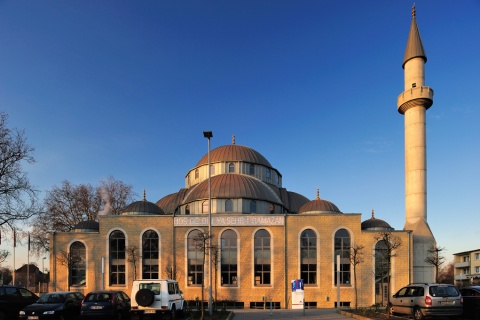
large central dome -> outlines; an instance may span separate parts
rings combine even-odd
[[[220,162],[225,162],[236,161],[253,163],[263,165],[267,167],[272,167],[268,160],[265,157],[255,150],[248,147],[239,145],[232,144],[230,145],[224,145],[212,150],[210,153],[210,159],[211,163]],[[203,156],[197,164],[196,167],[208,164],[208,153]]]

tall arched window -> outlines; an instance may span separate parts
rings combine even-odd
[[[152,230],[148,230],[142,234],[142,279],[159,279],[159,238],[158,233]]]
[[[188,265],[188,285],[201,285],[203,281],[203,253],[202,249],[203,243],[203,233],[199,230],[192,230],[188,235],[188,245],[187,249]]]
[[[340,285],[351,285],[350,276],[350,264],[351,266],[350,257],[350,235],[346,229],[339,229],[335,234],[335,238],[334,269],[334,273],[335,285],[337,285],[337,278],[336,274],[337,270],[337,255],[341,256],[340,257]]]
[[[202,213],[209,213],[209,200],[206,200],[202,202]]]
[[[267,230],[261,229],[255,233],[254,240],[254,277],[256,286],[261,285],[271,285],[271,237]]]
[[[300,259],[301,279],[303,279],[305,284],[317,284],[317,239],[316,235],[314,231],[310,229],[306,229],[301,233],[300,246]]]
[[[70,278],[70,286],[85,286],[86,282],[86,249],[84,244],[80,241],[76,241],[71,244],[69,252],[69,260],[68,264],[70,268],[69,272]]]
[[[197,168],[195,171],[195,179],[198,179],[199,177],[199,171]]]
[[[257,210],[256,201],[252,200],[250,202],[250,213],[256,213]]]
[[[271,171],[268,167],[266,170],[266,179],[270,179],[271,177]]]
[[[228,171],[229,173],[233,173],[235,172],[235,168],[234,163],[229,163],[228,167]]]
[[[126,283],[126,277],[125,254],[125,249],[126,245],[125,236],[122,231],[116,230],[111,233],[109,239],[110,266],[110,285],[122,285]]]
[[[221,251],[220,249],[221,257],[221,286],[237,286],[237,266],[238,262],[237,249],[237,237],[236,233],[232,230],[227,230],[222,233],[221,238]]]
[[[226,199],[225,202],[225,212],[232,212],[233,210],[233,203],[231,199]]]
[[[185,208],[185,215],[190,215],[190,210],[189,205],[186,205]]]
[[[250,175],[254,175],[255,173],[255,168],[254,164],[250,164],[249,167],[249,173]]]
[[[210,174],[211,176],[215,175],[215,166],[214,165],[210,165]]]
[[[275,205],[271,203],[270,202],[269,208],[269,212],[270,214],[274,214],[275,212]]]
[[[384,240],[381,240],[376,243],[374,255],[375,255],[375,294],[377,303],[384,302],[388,297],[388,279],[389,275],[388,266],[388,260],[387,246]]]

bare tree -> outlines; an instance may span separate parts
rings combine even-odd
[[[82,257],[76,253],[78,252],[76,251],[71,251],[73,252],[61,250],[59,255],[57,257],[58,262],[62,265],[66,266],[68,270],[68,291],[70,291],[70,289],[72,282],[72,270],[76,265],[82,261]]]
[[[167,274],[167,278],[170,279],[176,280],[176,270],[169,264],[167,264],[165,268],[165,273]]]
[[[437,278],[438,283],[453,284],[454,284],[454,265],[455,265],[454,261],[451,261],[444,267],[440,269],[439,274]]]
[[[135,194],[133,191],[133,185],[128,185],[121,181],[116,180],[111,176],[106,179],[101,180],[101,184],[98,190],[100,192],[102,200],[102,208],[100,214],[120,215],[122,211],[129,203],[133,202]]]
[[[440,266],[444,263],[445,259],[445,258],[441,253],[446,250],[445,249],[444,247],[438,247],[434,245],[432,245],[428,250],[428,254],[425,260],[426,263],[431,265],[435,267],[435,279],[436,283],[439,283],[439,270]]]
[[[220,260],[220,256],[221,252],[220,251],[220,247],[217,245],[211,245],[210,248],[209,253],[210,257],[212,260],[212,265],[214,266],[214,270],[215,272],[213,276],[215,280],[214,286],[215,288],[215,301],[214,305],[216,306],[217,302],[217,279],[218,263]]]
[[[353,267],[354,284],[355,292],[355,309],[357,309],[358,305],[358,294],[357,273],[357,266],[362,263],[364,262],[364,246],[362,245],[355,245],[351,247],[350,256],[350,261]]]
[[[120,206],[131,200],[134,195],[132,187],[120,181],[115,180],[112,176],[107,179],[102,180],[100,186],[95,187],[89,184],[83,184],[75,185],[65,179],[60,187],[55,186],[48,192],[44,201],[46,209],[33,219],[32,240],[32,251],[38,256],[49,251],[50,233],[54,232],[67,232],[71,230],[80,222],[87,220],[98,220],[98,214],[119,214],[121,210]]]
[[[4,267],[0,268],[0,277],[2,281],[3,284],[10,284],[12,281],[13,280],[12,271],[9,267]]]
[[[37,196],[38,192],[30,183],[28,178],[22,166],[24,164],[31,164],[35,162],[33,155],[34,148],[27,144],[24,132],[20,130],[7,128],[8,119],[8,115],[4,113],[0,113],[0,228],[8,227],[11,231],[15,226],[15,222],[28,220],[35,215],[41,210],[39,205]]]
[[[392,234],[392,232],[380,232],[375,238],[376,242],[381,241],[384,246],[382,250],[377,250],[376,254],[380,254],[383,255],[387,262],[387,318],[390,318],[390,295],[391,289],[390,285],[391,271],[391,258],[397,256],[396,251],[402,244],[401,238]]]
[[[134,276],[133,279],[137,279],[137,265],[140,258],[141,258],[140,251],[139,247],[135,245],[131,246],[129,246],[125,247],[126,257],[127,262],[128,262],[132,265],[133,269]]]
[[[203,255],[203,264],[202,262],[203,269],[203,273],[201,291],[202,289],[201,304],[201,319],[204,319],[204,288],[205,286],[204,282],[205,278],[205,267],[204,269],[207,252],[209,251],[209,244],[212,237],[211,236],[208,232],[199,232],[193,239],[193,241],[196,247],[202,251]]]

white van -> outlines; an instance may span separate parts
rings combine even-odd
[[[179,288],[177,281],[173,280],[159,279],[145,279],[143,280],[134,280],[132,288],[131,299],[131,308],[130,315],[132,320],[163,319],[167,316],[174,320],[177,312],[183,313],[185,304],[182,292]]]

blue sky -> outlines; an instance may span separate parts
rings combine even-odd
[[[363,220],[370,218],[372,208],[377,218],[384,219],[397,229],[402,229],[405,221],[403,116],[397,112],[396,98],[404,90],[402,62],[410,25],[412,1],[281,1],[0,1],[0,110],[10,115],[10,126],[24,129],[29,143],[35,147],[36,164],[26,167],[30,180],[43,193],[66,179],[76,184],[87,183],[95,184],[110,175],[131,185],[140,198],[145,188],[148,200],[153,202],[184,187],[184,176],[208,150],[202,131],[213,130],[212,148],[231,143],[234,134],[237,144],[249,146],[264,155],[283,176],[283,187],[314,200],[317,187],[322,198],[334,202],[344,213],[363,213]],[[480,0],[466,0],[456,3],[440,0],[416,1],[418,24],[428,59],[426,66],[426,84],[435,90],[434,104],[427,114],[428,221],[439,245],[446,248],[448,260],[452,253],[480,248],[478,238],[480,133],[478,99],[480,80]],[[27,262],[17,255],[17,266]],[[5,241],[1,248],[11,249]]]

